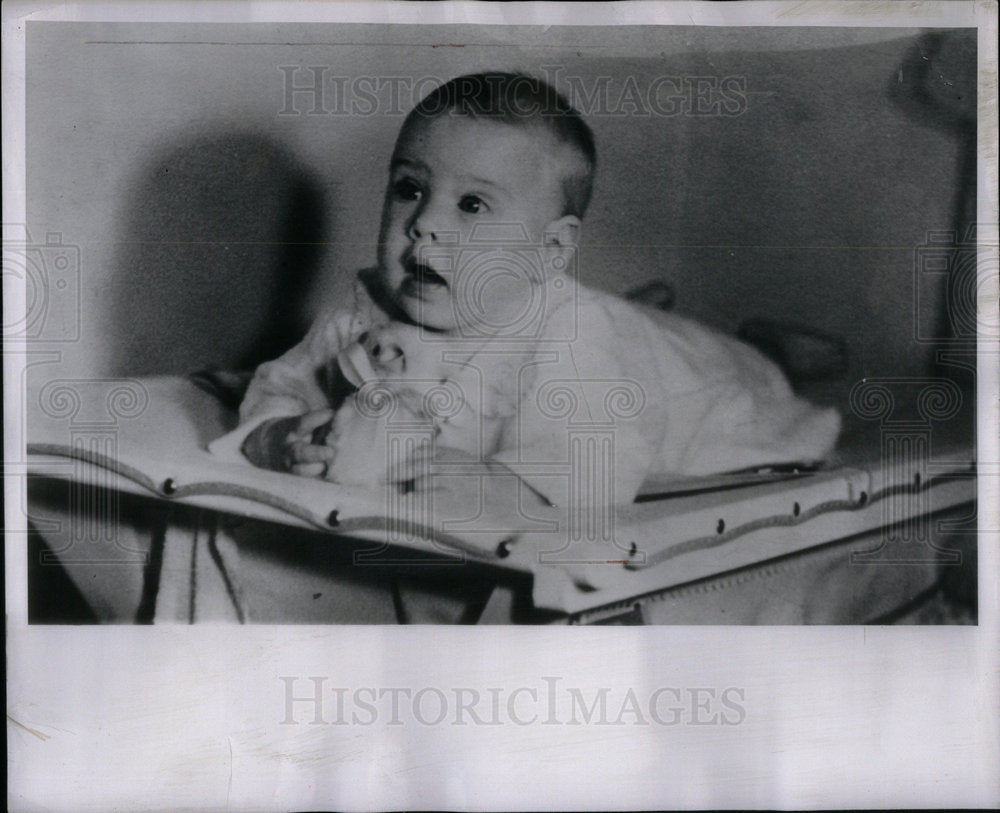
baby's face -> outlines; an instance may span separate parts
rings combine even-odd
[[[379,252],[380,278],[398,306],[416,323],[439,331],[470,330],[480,335],[493,326],[508,324],[526,309],[550,270],[549,262],[559,248],[546,245],[554,226],[571,220],[574,237],[578,219],[560,217],[563,204],[560,155],[553,140],[542,130],[447,114],[417,122],[402,134],[394,156],[383,210]],[[492,259],[508,245],[521,248],[517,261]],[[525,241],[511,241],[512,233]]]

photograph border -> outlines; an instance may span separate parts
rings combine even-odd
[[[987,527],[1000,508],[997,342],[980,335],[977,382],[979,522],[979,617],[976,626],[864,627],[521,627],[245,626],[66,626],[28,625],[26,457],[22,397],[29,363],[23,340],[4,341],[5,541],[8,680],[8,805],[11,810],[66,809],[466,809],[475,810],[748,807],[990,807],[1000,804],[1000,747],[995,734],[1000,715],[1000,553],[997,528]],[[978,224],[989,224],[997,244],[997,5],[960,1],[898,4],[843,2],[558,4],[444,3],[131,3],[85,4],[6,3],[3,7],[3,223],[25,223],[25,21],[388,22],[401,25],[604,25],[974,27],[979,31]],[[26,311],[25,291],[4,279],[5,326]]]

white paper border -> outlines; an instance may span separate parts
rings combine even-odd
[[[403,808],[518,809],[537,808],[991,806],[1000,803],[998,577],[996,538],[980,541],[979,627],[841,628],[428,629],[296,627],[94,628],[26,627],[24,539],[16,530],[23,498],[16,465],[6,470],[8,666],[9,805],[11,809],[176,809]],[[502,4],[220,3],[3,4],[4,222],[24,222],[24,20],[194,21],[285,21],[512,24],[735,24],[933,27],[980,26],[979,222],[996,223],[996,5],[991,3],[758,3]],[[284,707],[280,675],[318,675],[342,686],[541,687],[547,675],[583,691],[740,686],[746,694],[746,719],[735,727],[529,726],[279,726]],[[998,502],[996,369],[979,371],[981,516],[996,516]],[[5,346],[5,441],[8,451],[21,443],[13,396],[19,376],[18,358]]]

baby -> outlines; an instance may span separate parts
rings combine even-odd
[[[417,478],[428,457],[475,460],[487,471],[516,475],[540,502],[563,506],[580,489],[580,471],[602,486],[591,497],[611,503],[632,502],[647,476],[698,475],[781,462],[821,460],[832,449],[839,430],[839,415],[796,398],[778,368],[752,348],[681,316],[650,310],[576,283],[575,252],[590,195],[596,160],[593,135],[578,113],[551,87],[531,77],[509,73],[461,76],[432,91],[405,119],[395,147],[383,207],[377,267],[360,272],[349,301],[319,318],[300,345],[259,368],[240,408],[240,427],[211,446],[213,452],[304,475],[338,480],[404,482]],[[377,383],[399,398],[395,417],[424,427],[433,444],[412,448],[405,460],[389,460],[384,439],[392,420],[364,406],[365,387]],[[438,386],[453,386],[462,405],[451,414],[432,416],[425,397]]]

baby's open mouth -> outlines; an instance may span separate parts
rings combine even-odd
[[[407,275],[406,285],[415,285],[420,288],[424,288],[435,286],[448,287],[448,281],[431,267],[414,259],[408,259],[405,264],[405,268]]]

